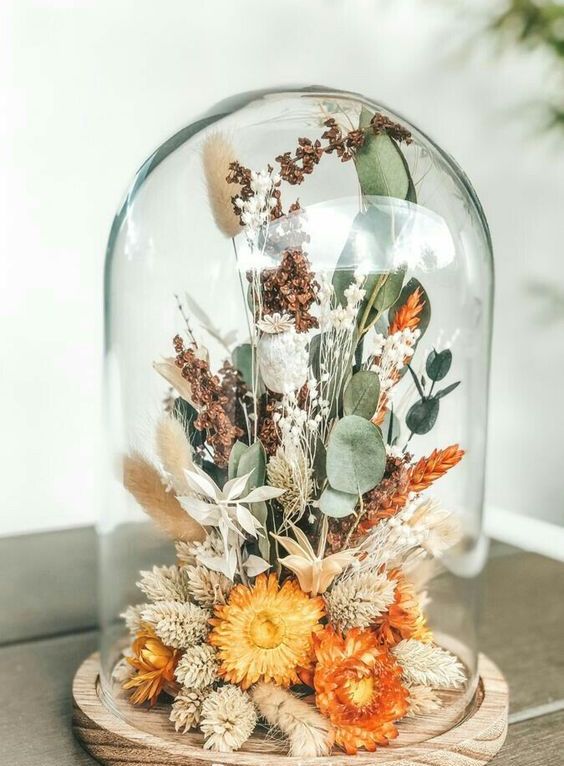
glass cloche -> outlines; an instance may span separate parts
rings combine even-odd
[[[312,88],[239,95],[163,143],[139,170],[116,217],[108,245],[106,279],[107,484],[101,524],[101,686],[104,705],[136,728],[216,752],[271,750],[300,757],[401,748],[450,728],[464,717],[477,691],[476,588],[483,561],[482,516],[493,273],[491,245],[485,217],[468,179],[452,159],[420,131],[389,110],[357,94]]]

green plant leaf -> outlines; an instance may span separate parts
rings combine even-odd
[[[450,349],[444,349],[443,351],[439,352],[433,349],[429,354],[426,361],[426,371],[429,378],[435,382],[443,379],[449,372],[452,362],[452,353]]]
[[[315,477],[320,485],[326,478],[326,464],[327,452],[322,439],[318,437],[316,443],[315,456],[313,466]]]
[[[228,475],[229,479],[235,478],[238,474],[238,467],[240,459],[249,447],[240,441],[236,441],[233,445],[229,456]]]
[[[249,390],[252,390],[253,386],[252,373],[252,348],[250,343],[244,343],[235,348],[232,353],[232,361],[233,365],[240,373]]]
[[[384,434],[387,444],[394,445],[397,441],[400,435],[400,423],[398,418],[392,410],[387,410],[382,425],[382,433]]]
[[[371,307],[380,313],[386,310],[396,303],[401,293],[403,282],[405,275],[405,268],[401,268],[396,271],[389,273],[383,285],[379,291]]]
[[[406,417],[406,424],[410,431],[416,434],[421,435],[430,431],[436,422],[439,410],[439,400],[434,397],[429,399],[423,399],[415,403],[409,410]]]
[[[361,370],[352,376],[343,393],[343,411],[345,415],[357,415],[369,420],[373,417],[377,407],[380,391],[380,383],[378,375],[374,372],[366,370]]]
[[[259,439],[250,446],[246,447],[245,451],[240,454],[237,467],[237,476],[241,476],[248,473],[252,473],[248,482],[247,491],[263,485],[265,480],[266,470],[266,452]]]
[[[370,490],[380,482],[385,471],[386,454],[381,431],[368,420],[357,415],[347,415],[337,422],[330,435],[327,452],[327,477],[332,488],[350,494],[362,494]]]
[[[334,489],[328,485],[323,492],[319,500],[319,506],[322,512],[326,515],[333,518],[342,518],[353,513],[358,501],[358,495],[339,491]]]
[[[362,193],[366,196],[382,196],[406,199],[409,189],[409,176],[401,152],[392,138],[385,133],[376,135],[370,131],[366,135],[363,146],[357,153],[354,161]],[[363,128],[368,126],[374,114],[363,106],[360,117],[359,127]]]
[[[433,398],[440,399],[446,396],[456,389],[460,385],[460,381],[451,384],[443,389],[442,389],[435,393]]]
[[[424,302],[422,310],[419,316],[419,321],[418,328],[420,332],[420,339],[423,335],[428,327],[431,317],[431,306],[429,297],[422,284],[415,278],[411,278],[403,287],[396,302],[391,307],[388,314],[390,324],[392,323],[398,310],[403,307],[411,294],[418,288],[422,291],[422,298]]]
[[[268,510],[265,501],[250,504],[251,514],[260,522],[262,529],[262,534],[259,534],[257,542],[259,551],[262,557],[267,561],[270,559],[270,542],[267,523],[268,515]]]

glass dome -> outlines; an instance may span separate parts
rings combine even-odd
[[[460,167],[422,132],[391,111],[357,94],[309,88],[242,95],[218,106],[164,143],[140,168],[113,223],[106,262],[106,343],[107,485],[100,529],[102,694],[107,707],[139,728],[215,750],[253,749],[256,738],[275,742],[269,726],[279,727],[283,749],[293,755],[321,754],[372,750],[391,739],[393,748],[425,739],[461,721],[476,694],[478,585],[485,552],[482,525],[493,270],[490,236],[479,201]],[[304,706],[320,721],[315,743],[305,752],[267,706],[269,694]],[[214,713],[234,716],[235,737],[214,726]]]

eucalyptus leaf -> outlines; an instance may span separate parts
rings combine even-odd
[[[385,436],[386,442],[389,445],[394,445],[397,441],[400,435],[400,423],[398,418],[391,409],[386,411],[384,419],[382,423],[382,431]]]
[[[434,394],[434,398],[440,399],[446,396],[453,391],[460,385],[460,381],[457,381],[440,390]]]
[[[421,435],[430,431],[433,427],[437,418],[439,410],[439,400],[434,397],[429,399],[423,399],[415,403],[409,410],[406,417],[406,424],[410,431],[416,434]]]
[[[322,512],[326,515],[333,518],[343,518],[353,513],[358,501],[358,495],[339,491],[328,485],[323,492],[319,500],[319,506]]]
[[[401,268],[394,272],[390,272],[381,288],[378,292],[375,300],[371,307],[379,313],[385,311],[395,304],[401,294],[403,282],[405,275],[405,268]]]
[[[347,415],[337,422],[330,435],[327,452],[327,477],[333,489],[352,494],[363,494],[378,484],[383,477],[386,460],[386,453],[381,431],[368,420],[357,415]]]
[[[429,354],[426,361],[426,372],[431,381],[441,381],[448,373],[452,363],[452,353],[450,349],[444,349],[443,351],[439,352],[433,349]]]
[[[252,348],[250,343],[244,343],[235,348],[232,353],[232,362],[234,367],[238,370],[250,391],[253,389],[252,370]]]
[[[313,468],[315,475],[315,477],[319,484],[323,482],[326,478],[326,467],[327,451],[322,439],[318,437],[316,442],[314,462],[313,463]]]
[[[232,447],[229,457],[228,474],[230,480],[238,476],[238,467],[240,459],[249,447],[240,441],[236,441]]]
[[[375,135],[372,131],[368,131],[363,145],[355,157],[355,165],[362,193],[366,196],[382,196],[406,199],[409,189],[409,177],[400,151],[393,139],[385,133]],[[374,114],[363,106],[360,116],[359,127],[363,128],[368,127]]]
[[[345,415],[358,415],[368,420],[372,418],[376,410],[378,403],[380,391],[380,382],[377,373],[366,370],[361,370],[352,376],[343,393],[343,411]]]
[[[240,455],[237,466],[237,476],[242,476],[248,473],[251,474],[249,478],[246,490],[248,491],[264,484],[266,471],[266,452],[260,440],[258,440],[244,450]]]

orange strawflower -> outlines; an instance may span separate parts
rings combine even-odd
[[[378,620],[374,629],[379,640],[388,646],[394,646],[404,639],[414,639],[424,642],[432,641],[432,633],[426,622],[419,598],[412,583],[400,571],[396,570],[389,574],[390,579],[395,579],[397,583],[395,593],[395,599],[386,612]]]
[[[420,321],[420,315],[425,305],[425,301],[423,297],[423,290],[418,286],[408,297],[404,304],[398,309],[390,326],[388,332],[390,335],[406,329],[414,330],[418,328]]]
[[[426,490],[430,485],[458,463],[462,458],[464,454],[464,450],[460,449],[457,443],[440,450],[435,449],[430,456],[422,458],[417,462],[411,471],[409,485],[409,491],[416,492],[420,492]]]
[[[179,658],[179,652],[166,646],[147,628],[143,633],[139,633],[132,645],[133,656],[127,657],[127,661],[138,671],[135,676],[123,684],[124,689],[136,689],[130,696],[130,701],[134,704],[141,704],[149,700],[151,707],[155,704],[163,688],[169,683],[175,682],[174,672]]]
[[[286,580],[281,587],[275,575],[259,575],[253,587],[238,585],[231,590],[227,604],[215,606],[215,616],[210,622],[214,626],[209,636],[209,642],[218,649],[218,655],[221,662],[219,673],[228,681],[239,685],[244,689],[260,680],[271,681],[284,687],[299,682],[298,668],[309,666],[312,653],[312,637],[315,632],[321,630],[320,619],[324,614],[324,603],[321,597],[312,598],[302,591],[295,580]]]
[[[394,722],[406,715],[408,708],[408,691],[401,683],[401,670],[388,649],[380,644],[372,631],[353,628],[343,637],[331,627],[326,627],[314,640],[317,663],[314,676],[317,707],[331,722],[335,730],[335,742],[349,754],[355,754],[361,747],[372,752],[380,745],[385,745],[398,734]]]

